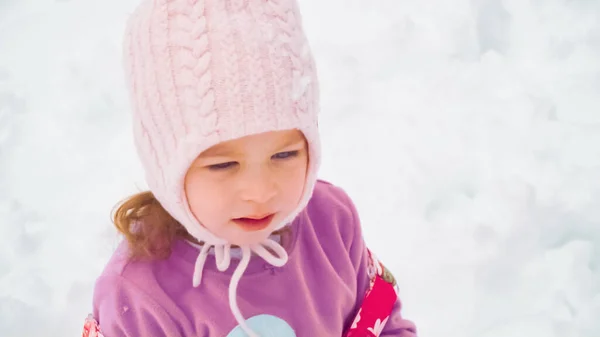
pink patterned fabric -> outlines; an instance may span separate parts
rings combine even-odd
[[[379,337],[385,329],[386,324],[393,312],[396,303],[398,299],[398,290],[394,280],[384,280],[386,268],[382,264],[368,248],[368,265],[367,272],[369,276],[369,287],[362,301],[361,305],[350,329],[345,333],[343,337]]]
[[[82,337],[104,337],[100,330],[98,323],[94,317],[90,314],[86,319],[84,323],[84,329],[83,327]]]

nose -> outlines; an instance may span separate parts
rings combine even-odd
[[[277,193],[277,185],[272,175],[266,168],[258,168],[257,169],[249,170],[245,174],[241,176],[240,187],[240,195],[242,200],[260,204],[266,203],[273,199]]]

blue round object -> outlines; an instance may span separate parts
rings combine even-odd
[[[246,319],[246,324],[256,333],[261,337],[296,337],[296,334],[289,324],[280,318],[271,315],[263,314]],[[237,326],[225,337],[248,337],[241,327]]]

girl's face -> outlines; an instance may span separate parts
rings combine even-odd
[[[307,143],[302,133],[298,130],[286,130],[258,134],[220,143],[202,152],[192,164],[185,177],[185,191],[192,212],[199,222],[215,235],[236,245],[257,243],[267,237],[277,225],[297,207],[305,186],[308,163]]]

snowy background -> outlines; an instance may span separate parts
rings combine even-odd
[[[348,190],[361,213],[366,239],[400,280],[405,316],[417,322],[422,337],[600,337],[600,1],[568,0],[301,0],[308,34],[318,63],[322,84],[323,177]],[[129,132],[129,115],[120,65],[121,35],[125,20],[137,0],[1,0],[0,5],[0,337],[78,336],[90,306],[93,283],[118,240],[109,218],[111,209],[120,198],[145,188]]]

